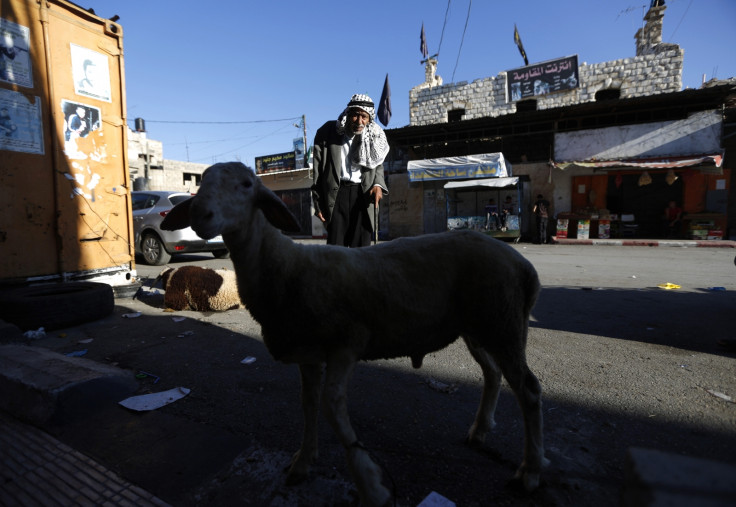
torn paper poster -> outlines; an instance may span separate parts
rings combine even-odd
[[[178,387],[167,391],[131,397],[119,402],[120,405],[135,411],[148,411],[157,409],[176,401],[186,396],[190,393],[190,389],[182,387]]]

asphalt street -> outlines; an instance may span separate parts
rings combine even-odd
[[[521,419],[515,400],[505,386],[499,402],[496,427],[481,450],[462,443],[480,399],[481,371],[460,342],[427,358],[419,371],[406,359],[362,363],[355,372],[349,392],[349,412],[359,437],[382,467],[399,505],[417,505],[434,490],[461,506],[502,505],[617,505],[625,483],[627,449],[639,447],[736,464],[736,353],[719,348],[719,341],[735,338],[733,314],[736,307],[736,268],[732,248],[666,248],[514,244],[537,268],[544,288],[533,313],[527,352],[530,365],[543,386],[545,442],[550,465],[543,473],[542,487],[529,497],[506,484],[521,460]],[[88,359],[139,372],[139,393],[157,392],[181,386],[192,390],[189,396],[153,412],[134,413],[110,401],[92,403],[82,398],[71,403],[42,429],[172,505],[354,505],[356,498],[342,449],[326,423],[321,421],[319,458],[306,482],[294,487],[285,487],[283,471],[302,437],[297,367],[273,362],[261,340],[259,326],[244,309],[210,314],[164,311],[162,292],[147,287],[163,268],[136,265],[146,291],[136,300],[118,299],[113,316],[50,334],[32,343],[65,354],[84,347]],[[204,255],[184,255],[174,259],[171,266],[231,267],[231,262]]]

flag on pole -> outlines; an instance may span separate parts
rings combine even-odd
[[[428,50],[427,48],[425,32],[423,22],[422,25],[420,39],[420,48],[423,58],[427,59],[428,55]]]
[[[384,85],[379,104],[377,115],[380,121],[384,126],[388,126],[392,114],[391,107],[391,92],[389,83],[388,74],[386,76]]]
[[[518,47],[520,53],[524,60],[525,64],[525,65],[529,65],[528,59],[525,51],[517,28],[515,24],[514,27],[514,40],[516,44]]]

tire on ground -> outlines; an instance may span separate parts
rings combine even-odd
[[[112,287],[108,284],[95,282],[65,282],[6,289],[0,290],[0,318],[17,326],[23,330],[37,329],[43,327],[47,330],[59,329],[99,319],[111,314],[114,309],[114,296]]]

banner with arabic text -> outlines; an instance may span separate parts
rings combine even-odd
[[[576,89],[579,85],[578,62],[577,55],[562,58],[539,63],[507,71],[507,96],[509,101],[515,101],[561,91]]]

